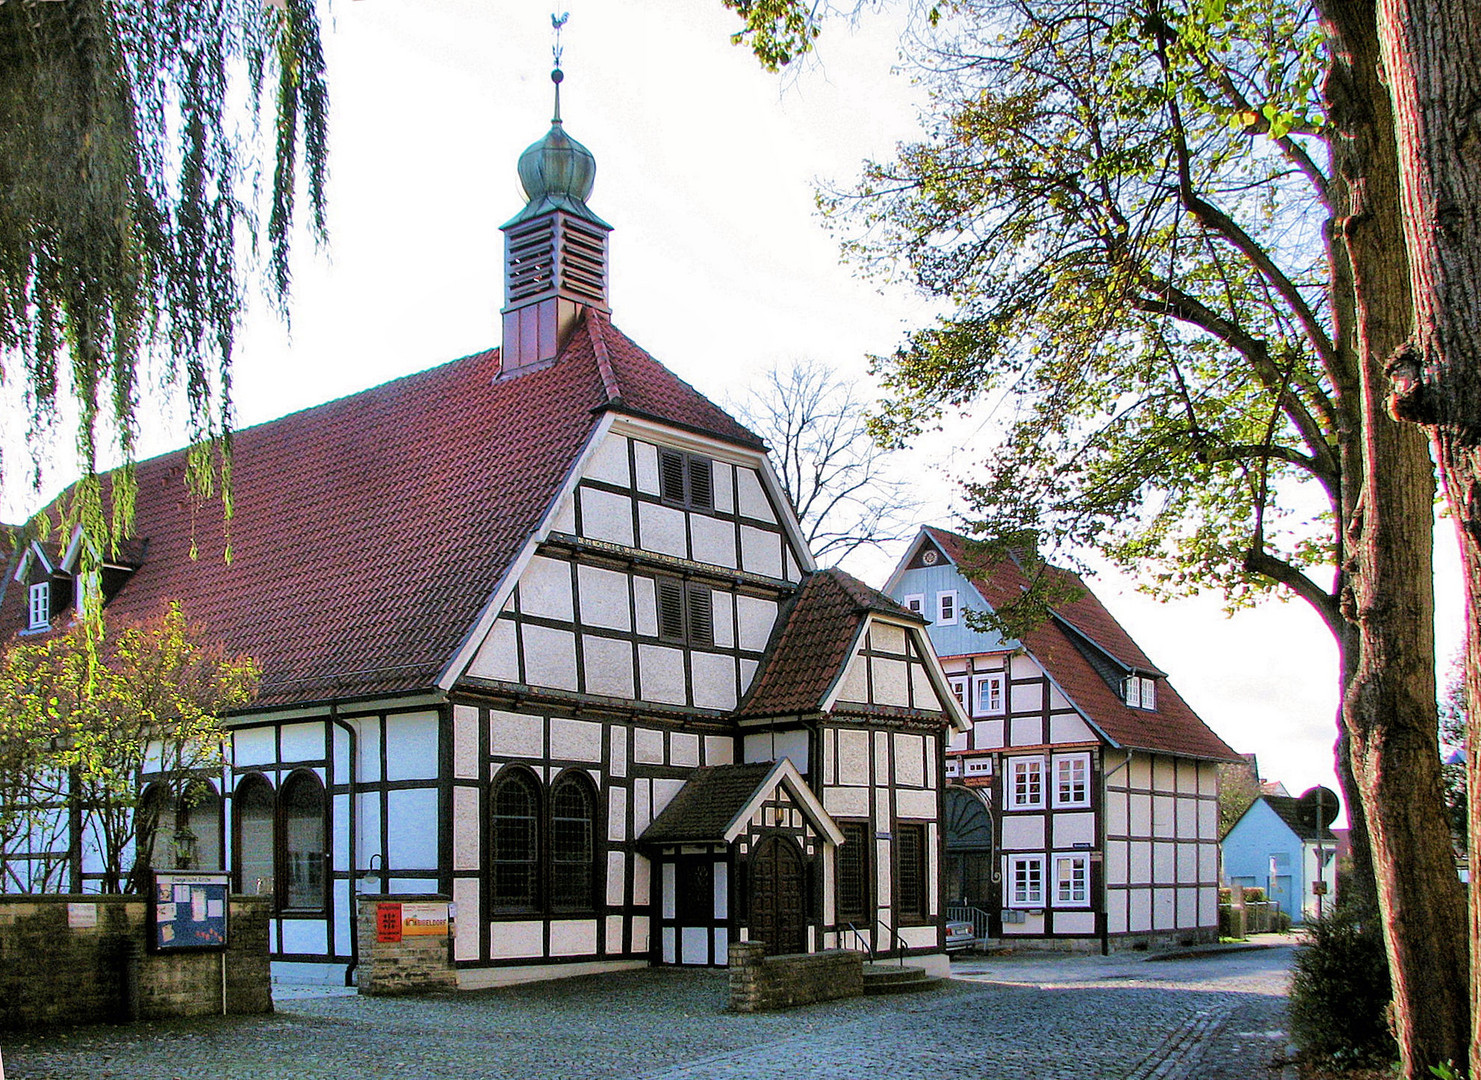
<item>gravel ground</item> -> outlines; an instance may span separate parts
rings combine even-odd
[[[379,999],[284,989],[272,1016],[212,1018],[0,1036],[6,1077],[153,1080],[315,1078],[531,1078],[819,1078],[1108,1080],[1282,1080],[1267,1064],[1284,1053],[1284,997],[1291,947],[1156,961],[1135,953],[1112,957],[1017,956],[956,961],[951,982],[928,994],[840,1001],[778,1013],[742,1016],[724,1011],[724,972],[656,969],[423,999]]]

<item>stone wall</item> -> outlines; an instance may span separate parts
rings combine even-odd
[[[427,993],[458,989],[458,981],[451,954],[452,921],[447,896],[393,894],[389,895],[363,895],[358,898],[358,958],[356,977],[359,993],[367,995],[391,995]],[[402,933],[400,911],[440,904],[449,913],[442,934]],[[396,909],[397,931],[390,935],[381,933],[380,914],[391,915],[391,909]]]
[[[11,1030],[61,1024],[78,1024],[214,1014],[222,1012],[222,975],[224,958],[226,1011],[232,1013],[272,1012],[268,942],[268,897],[231,897],[229,943],[226,953],[151,954],[144,949],[148,928],[145,901],[133,896],[69,895],[0,895],[0,1029]],[[69,926],[69,912],[96,914],[95,925]]]
[[[764,943],[736,942],[729,945],[729,1003],[732,1010],[739,1012],[756,1012],[863,995],[863,953],[847,950],[831,950],[809,954],[797,954],[766,957]]]

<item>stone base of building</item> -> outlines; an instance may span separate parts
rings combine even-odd
[[[605,974],[623,971],[646,969],[652,965],[646,960],[617,960],[613,961],[595,961],[558,964],[538,964],[498,967],[474,968],[461,968],[457,970],[457,989],[462,990],[478,990],[579,976]]]

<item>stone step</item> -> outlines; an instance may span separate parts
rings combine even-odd
[[[928,975],[923,968],[894,964],[883,961],[863,965],[863,989],[866,996],[920,992],[935,988],[942,980]]]

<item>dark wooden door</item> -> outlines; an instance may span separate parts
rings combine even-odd
[[[766,943],[768,955],[805,952],[804,867],[802,857],[793,844],[785,838],[774,836],[761,841],[750,856],[748,872],[749,880],[750,940]]]

